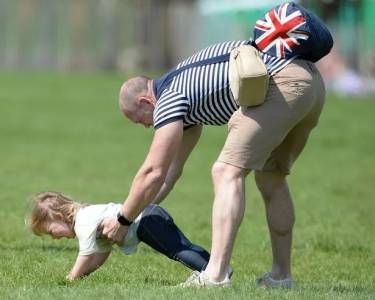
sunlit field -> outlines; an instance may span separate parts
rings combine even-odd
[[[166,258],[145,245],[141,245],[135,255],[127,256],[115,251],[104,266],[87,278],[68,285],[64,280],[77,255],[76,240],[56,240],[32,236],[25,226],[25,217],[29,210],[28,201],[34,193],[47,190],[61,191],[81,201],[91,203],[122,202],[127,193],[133,177],[144,159],[154,131],[130,123],[119,112],[117,101],[118,89],[124,77],[120,75],[102,74],[61,75],[25,73],[26,74],[0,74],[0,279],[1,299],[190,299],[194,298],[229,299],[375,299],[375,293],[375,103],[374,99],[341,99],[329,97],[319,125],[312,134],[308,146],[295,166],[289,180],[295,201],[296,219],[293,253],[293,273],[298,285],[295,290],[262,290],[255,286],[255,278],[269,270],[271,260],[270,245],[262,200],[254,185],[252,174],[248,177],[246,214],[238,235],[231,263],[235,271],[232,288],[213,290],[182,289],[175,287],[190,275],[190,271],[181,265]],[[191,240],[209,250],[211,241],[211,208],[213,195],[209,168],[215,160],[224,141],[227,128],[223,127],[205,127],[200,142],[187,163],[184,174],[169,197],[162,204],[171,213],[176,223]]]

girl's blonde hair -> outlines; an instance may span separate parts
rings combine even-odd
[[[41,235],[47,233],[45,232],[44,223],[47,221],[51,221],[56,220],[56,215],[61,214],[64,219],[63,221],[72,226],[73,229],[76,214],[79,208],[85,205],[75,201],[67,196],[59,192],[47,191],[49,192],[42,192],[35,195],[32,200],[33,204],[32,212],[28,221],[28,226],[33,233],[37,235]]]

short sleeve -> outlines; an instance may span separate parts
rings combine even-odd
[[[154,128],[157,129],[169,123],[179,120],[183,120],[189,110],[189,103],[187,99],[183,94],[175,92],[176,91],[165,90],[161,95],[157,102],[155,109],[153,118],[154,124]]]
[[[79,241],[79,255],[89,255],[95,253],[101,253],[110,252],[112,248],[112,243],[107,240],[101,238],[97,236],[97,226],[82,226],[76,231],[76,235]]]

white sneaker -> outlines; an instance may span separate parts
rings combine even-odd
[[[205,272],[193,271],[191,276],[184,282],[179,285],[181,287],[205,287],[209,288],[214,287],[230,287],[231,285],[231,277],[234,271],[230,268],[229,272],[227,274],[224,279],[223,281],[217,282],[210,280]]]
[[[279,280],[273,279],[270,274],[271,273],[265,273],[260,277],[256,279],[256,283],[258,287],[267,288],[285,288],[290,289],[295,288],[295,281],[291,278],[287,278]]]
[[[178,286],[181,287],[186,287],[193,286],[193,284],[192,283],[196,281],[196,279],[197,281],[200,274],[200,272],[198,271],[193,271],[191,275],[187,278],[185,282],[179,284]]]

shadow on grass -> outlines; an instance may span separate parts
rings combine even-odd
[[[10,251],[23,252],[33,250],[38,250],[52,252],[70,251],[70,252],[74,251],[75,252],[77,251],[77,247],[69,246],[47,245],[32,245],[16,246],[6,245],[0,244],[0,250],[3,251]]]
[[[333,287],[332,290],[333,291],[340,293],[346,294],[347,293],[374,293],[375,291],[374,289],[370,289],[361,287],[347,287],[339,285]]]
[[[170,287],[176,286],[176,283],[173,281],[162,278],[160,276],[156,277],[146,275],[142,280],[144,284],[150,284],[155,286],[159,286]]]
[[[372,249],[367,246],[355,244],[349,244],[349,245],[343,242],[339,242],[326,239],[325,240],[321,240],[313,242],[313,246],[315,250],[320,250],[324,252],[331,253],[339,253],[343,254],[344,253],[351,254],[355,253],[364,254],[371,254],[372,250]]]
[[[306,288],[302,288],[299,290],[304,291],[310,291],[318,293],[327,293],[332,292],[342,294],[375,294],[375,289],[363,287],[356,286],[350,287],[338,284],[329,288],[320,286],[313,286]]]

